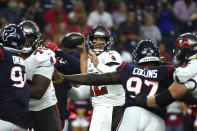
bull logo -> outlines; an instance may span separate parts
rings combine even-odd
[[[13,27],[9,27],[12,29],[5,29],[3,30],[1,36],[2,34],[2,37],[3,41],[7,41],[8,38],[11,37],[19,38],[20,40],[20,36],[17,34],[16,33],[16,29]]]

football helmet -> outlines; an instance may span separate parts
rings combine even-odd
[[[23,29],[27,37],[27,41],[24,48],[23,47],[23,52],[25,53],[29,53],[33,51],[39,46],[40,46],[41,38],[40,39],[41,35],[40,30],[37,24],[32,21],[28,20],[24,20],[26,21],[23,21],[19,24]]]
[[[148,39],[144,39],[146,40],[141,40],[137,45],[132,55],[133,57],[134,63],[139,64],[147,62],[156,62],[160,61],[159,56],[159,49],[157,45],[157,44],[152,41]]]
[[[176,42],[176,46],[174,52],[175,50],[174,54],[175,52],[175,56],[180,64],[184,64],[195,57],[197,57],[193,55],[197,54],[197,38],[196,34],[192,33],[185,33],[181,35],[177,38]]]
[[[94,52],[98,55],[105,51],[109,50],[111,48],[111,44],[113,39],[110,32],[107,28],[106,26],[102,25],[96,25],[98,26],[94,26],[92,30],[90,32],[88,36],[88,47]],[[104,38],[106,41],[106,43],[105,43],[95,44],[93,41],[94,38]],[[103,49],[101,45],[102,45],[104,44],[104,48]],[[98,48],[95,48],[96,47]]]
[[[24,46],[26,42],[26,37],[24,32],[22,28],[19,26],[15,24],[10,24],[6,26],[1,30],[1,38],[0,36],[1,42],[1,46],[3,46],[3,48],[12,52],[19,53],[21,53]]]

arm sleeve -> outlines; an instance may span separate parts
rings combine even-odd
[[[73,87],[68,91],[70,92],[68,92],[70,97],[72,98],[70,99],[77,100],[85,100],[89,98],[90,97],[90,93],[89,86],[81,85],[80,87],[76,88],[77,87]]]
[[[69,64],[69,69],[72,69],[72,71],[70,72],[70,74],[78,74],[79,73],[82,72],[80,71],[80,62],[79,59],[71,55],[67,55],[67,59]],[[74,70],[73,70],[74,69]]]
[[[161,107],[165,107],[175,101],[175,100],[172,96],[169,90],[166,90],[161,93],[156,95],[155,100],[156,104],[161,108]]]
[[[80,68],[80,63],[79,59],[71,55],[65,53],[61,51],[56,51],[56,57],[57,55],[56,62],[56,66],[55,64],[56,69],[59,69],[57,70],[61,72],[61,73],[69,75],[70,74],[77,74],[81,73]]]
[[[80,68],[80,64],[79,59],[78,59],[73,56],[69,56],[71,55],[67,56],[67,59],[66,59],[68,63],[64,64],[60,69],[59,67],[60,72],[62,72],[64,74],[77,74],[81,73]]]

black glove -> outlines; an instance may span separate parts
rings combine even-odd
[[[145,96],[141,94],[137,94],[135,98],[135,102],[136,106],[145,107],[147,107],[147,96]]]

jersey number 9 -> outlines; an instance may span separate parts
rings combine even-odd
[[[11,70],[11,75],[10,73],[11,77],[10,75],[11,80],[15,83],[11,86],[15,86],[17,88],[23,88],[25,84],[26,80],[26,74],[25,74],[20,66],[14,66]]]

